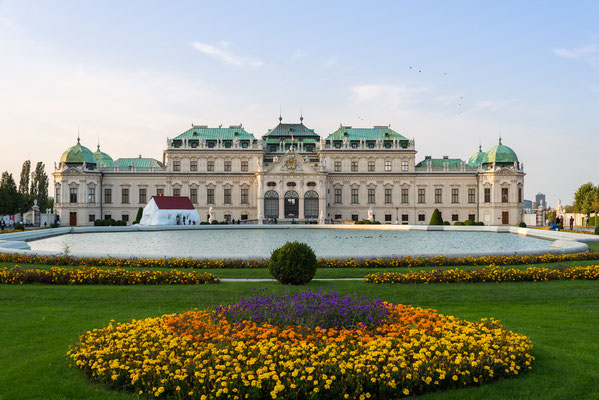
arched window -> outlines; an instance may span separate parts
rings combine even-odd
[[[294,190],[290,190],[285,193],[285,212],[284,214],[285,218],[299,218],[299,197],[298,193]]]
[[[279,218],[279,196],[277,192],[273,190],[270,190],[265,193],[264,198],[264,212],[265,218]]]
[[[304,214],[305,218],[318,218],[319,208],[319,197],[317,191],[310,190],[305,193],[304,200]]]

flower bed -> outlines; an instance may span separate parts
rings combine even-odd
[[[85,285],[96,284],[119,285],[178,284],[208,284],[221,282],[213,274],[202,272],[164,271],[140,270],[134,271],[122,269],[103,269],[83,267],[74,269],[68,268],[53,267],[48,270],[16,266],[0,268],[0,284],[16,284],[39,283],[66,285]]]
[[[526,281],[573,280],[599,280],[599,266],[555,267],[551,268],[541,267],[531,267],[524,269],[517,269],[492,266],[485,268],[472,270],[454,269],[437,269],[430,271],[409,271],[405,273],[391,272],[376,273],[365,276],[365,282],[372,283],[452,283],[477,282],[507,282]]]
[[[458,258],[441,256],[416,258],[409,257],[362,259],[358,258],[342,259],[337,258],[327,259],[318,259],[318,268],[400,268],[461,266],[512,265],[519,265],[589,260],[599,260],[599,252],[587,252],[583,253],[556,255],[552,254],[520,256],[521,255],[504,256],[468,257]],[[233,259],[196,259],[186,258],[146,259],[140,258],[122,259],[109,257],[101,258],[61,256],[43,256],[19,254],[0,254],[0,262],[12,262],[20,264],[34,264],[72,266],[82,265],[112,267],[154,268],[163,267],[168,268],[213,269],[232,268],[237,269],[268,268],[268,259],[247,260]]]
[[[371,298],[333,294],[313,293],[287,296],[257,296],[230,306],[201,311],[191,311],[123,323],[110,323],[107,327],[86,332],[68,354],[75,367],[83,370],[91,378],[115,388],[153,397],[212,399],[264,399],[268,398],[303,399],[388,399],[434,391],[480,384],[515,375],[530,369],[534,358],[531,354],[532,345],[527,337],[504,329],[498,321],[484,319],[479,322],[470,322],[439,314],[435,311],[387,303]],[[318,317],[312,316],[314,309],[321,310]],[[335,326],[325,325],[337,317]],[[303,325],[294,324],[297,316]],[[296,310],[290,319],[289,309]]]

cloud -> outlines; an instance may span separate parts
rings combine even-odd
[[[331,68],[337,65],[338,60],[337,56],[333,56],[329,58],[323,63],[323,66],[326,68]]]
[[[219,47],[198,41],[196,41],[192,44],[195,49],[204,54],[220,60],[223,64],[239,67],[248,67],[259,68],[264,64],[262,60],[253,58],[244,57],[232,54],[227,50],[230,45],[228,42],[221,42]]]
[[[569,59],[578,59],[587,57],[596,54],[599,49],[596,44],[589,45],[572,49],[562,48],[554,48],[553,50],[555,54],[561,57]]]
[[[354,103],[369,103],[386,104],[396,108],[398,107],[416,103],[420,101],[419,95],[427,91],[427,89],[422,87],[408,87],[397,85],[366,84],[352,87],[351,91]]]
[[[297,49],[289,59],[289,62],[292,63],[297,61],[300,59],[305,57],[305,53],[300,49]]]

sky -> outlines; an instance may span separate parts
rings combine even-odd
[[[497,144],[499,138],[516,152],[526,171],[524,198],[532,200],[538,191],[546,194],[549,205],[572,203],[575,190],[584,182],[599,182],[599,2],[491,1],[203,1],[0,1],[0,171],[11,171],[17,183],[23,161],[44,162],[50,175],[64,150],[75,144],[79,132],[82,144],[94,151],[99,141],[102,150],[114,158],[144,156],[161,160],[167,140],[187,130],[192,123],[213,126],[239,124],[258,138],[277,125],[280,110],[284,122],[297,122],[303,112],[304,124],[326,137],[341,124],[364,128],[383,124],[416,141],[417,162],[427,155],[467,159],[481,144],[484,151]]]

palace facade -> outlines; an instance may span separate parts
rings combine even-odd
[[[113,158],[99,149],[93,152],[79,143],[64,152],[53,173],[55,186],[55,209],[63,225],[92,225],[96,219],[110,218],[133,222],[139,207],[144,207],[152,196],[188,196],[201,216],[201,221],[207,221],[210,211],[217,221],[236,219],[246,223],[266,222],[345,221],[366,219],[370,211],[380,223],[427,224],[435,207],[441,211],[443,219],[452,223],[469,219],[491,225],[515,225],[522,221],[524,172],[515,152],[500,142],[484,153],[481,148],[467,160],[445,156],[438,158],[426,156],[417,163],[415,143],[389,127],[357,128],[343,125],[326,137],[321,137],[303,124],[303,118],[297,123],[284,123],[280,117],[278,125],[258,139],[241,125],[211,128],[197,124],[167,142],[162,161],[146,158]]]

